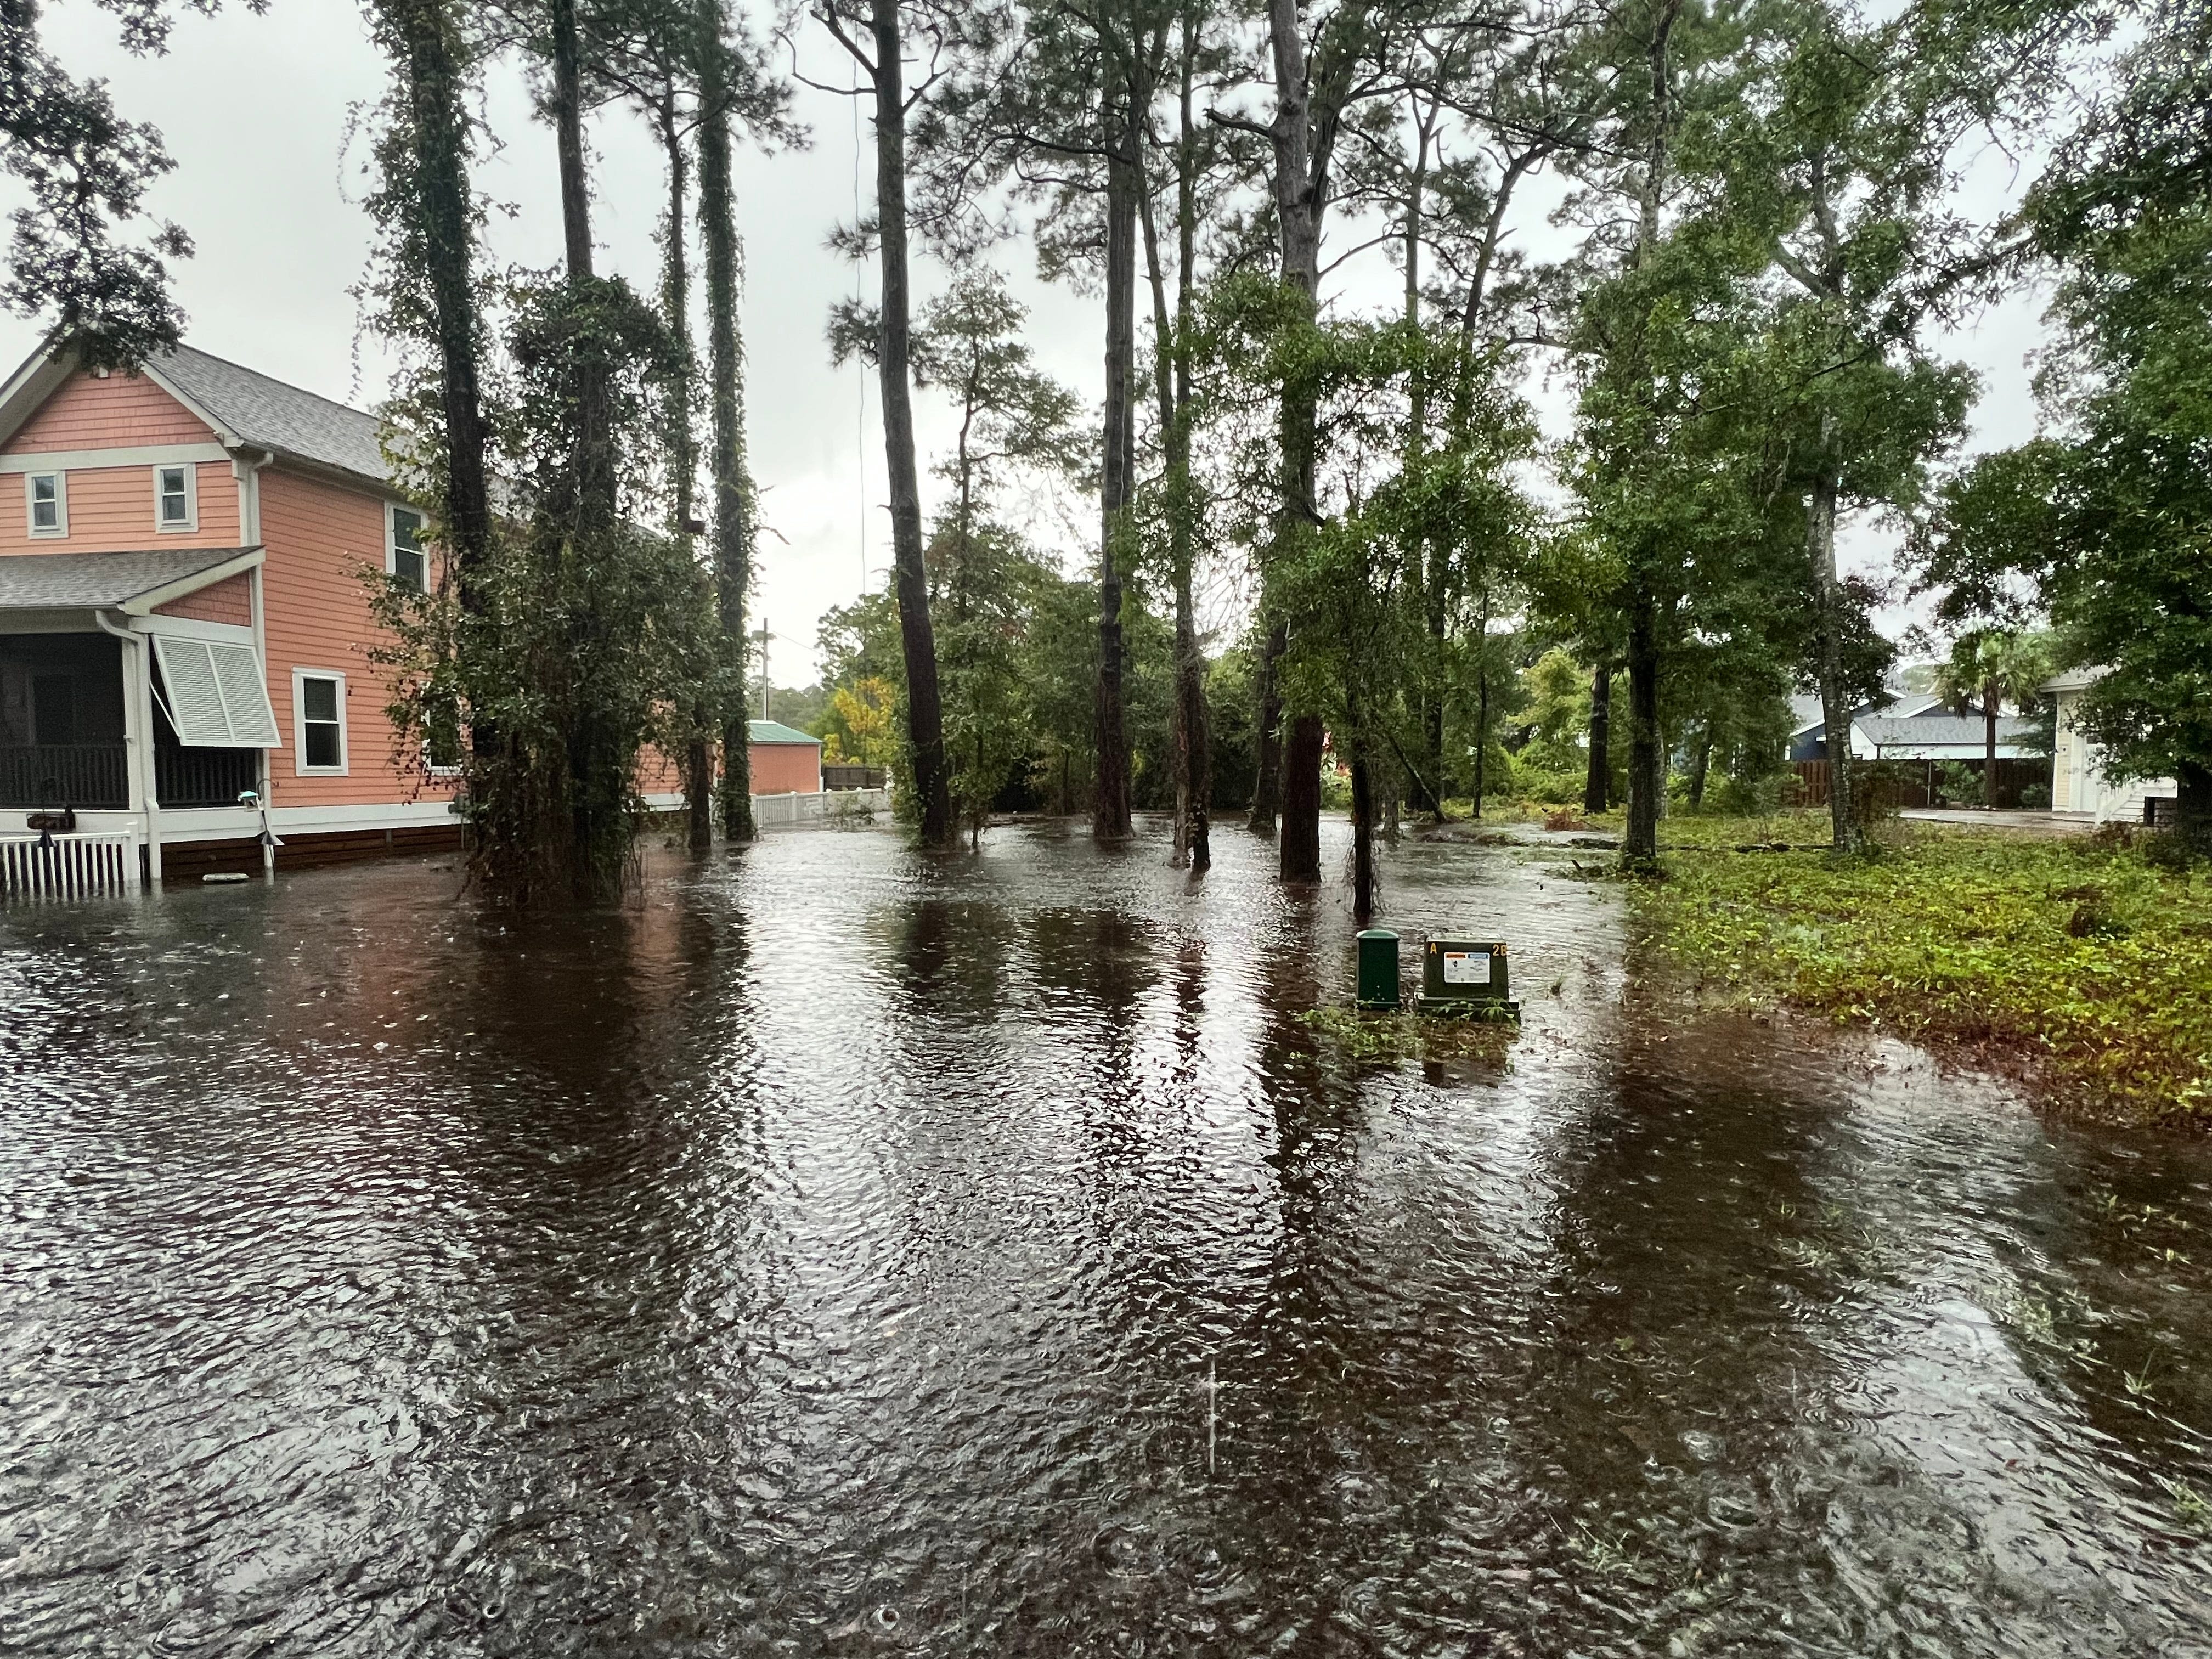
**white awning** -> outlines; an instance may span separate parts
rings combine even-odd
[[[155,634],[153,638],[167,691],[166,708],[181,744],[187,746],[281,748],[282,744],[258,653],[252,645],[222,643]]]

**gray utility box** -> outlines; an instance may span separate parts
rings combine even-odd
[[[1423,987],[1418,1006],[1425,1012],[1458,1013],[1494,1018],[1516,1016],[1519,1006],[1510,999],[1509,948],[1505,942],[1433,939],[1427,941],[1423,953]]]

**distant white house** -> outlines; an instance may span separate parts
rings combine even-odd
[[[1854,711],[1850,730],[1852,756],[1856,760],[1899,759],[1978,762],[1986,758],[1986,735],[1983,717],[1978,710],[1959,714],[1939,696],[1891,690],[1881,702]],[[1800,695],[1791,699],[1795,723],[1784,757],[1790,761],[1826,760],[1827,750],[1819,697]],[[2001,717],[1998,722],[1998,758],[2014,759],[2034,756],[2037,721],[2018,717]]]
[[[2045,683],[2039,690],[2056,702],[2057,719],[2051,793],[2052,811],[2093,817],[2100,823],[2112,820],[2142,821],[2146,797],[2173,797],[2179,793],[2172,779],[2115,781],[2105,775],[2101,752],[2077,728],[2077,714],[2082,694],[2108,671],[2101,666],[2068,671]]]

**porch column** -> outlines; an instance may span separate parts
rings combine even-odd
[[[96,617],[103,630],[117,636],[129,647],[122,652],[125,731],[132,811],[143,813],[146,827],[147,868],[149,882],[158,889],[162,874],[158,796],[155,757],[155,726],[151,684],[150,642],[144,635],[112,626],[104,615]]]

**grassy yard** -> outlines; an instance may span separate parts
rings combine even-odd
[[[2212,869],[2165,870],[2136,848],[2082,838],[2053,840],[1919,825],[1893,826],[1878,856],[1840,864],[1805,848],[1826,837],[1825,814],[1799,813],[1759,820],[1674,817],[1661,825],[1667,879],[1638,885],[1635,902],[1649,938],[1697,975],[1700,987],[1782,1000],[1838,1018],[1876,1020],[1907,1034],[2032,1054],[2059,1093],[2095,1109],[2212,1126]],[[1789,843],[1790,852],[1735,852],[1752,842]]]

